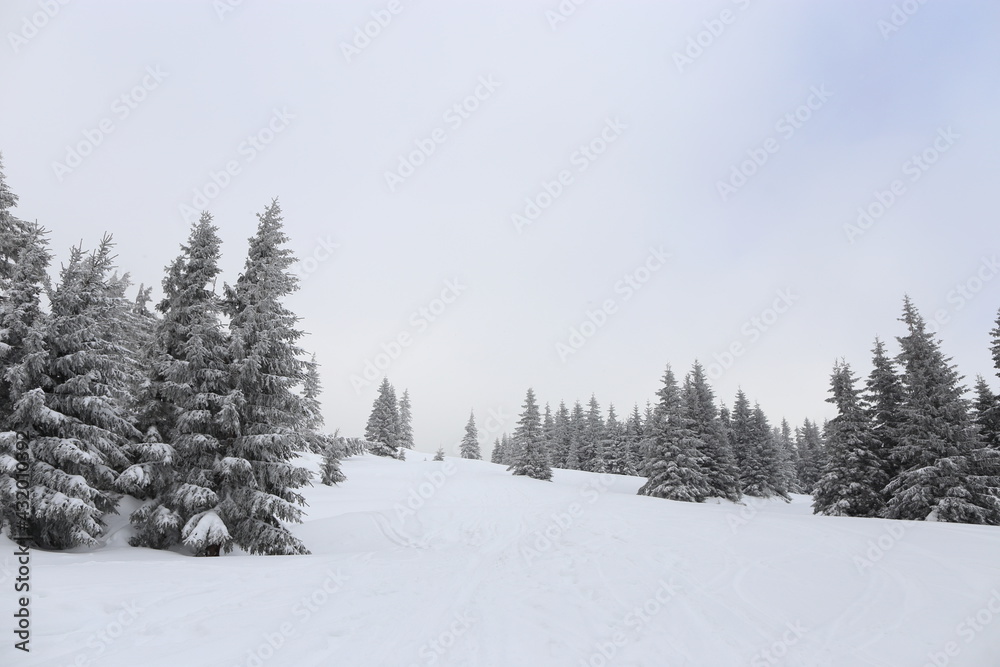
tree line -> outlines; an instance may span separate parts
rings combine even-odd
[[[717,402],[702,365],[696,362],[680,383],[668,365],[655,401],[641,414],[637,404],[623,421],[611,404],[605,419],[594,395],[585,409],[578,400],[570,411],[563,401],[553,413],[548,403],[542,412],[532,389],[528,390],[516,430],[495,441],[491,461],[508,466],[512,473],[549,481],[555,468],[646,477],[639,494],[691,503],[719,497],[738,502],[742,496],[789,498],[789,493],[812,493],[815,514],[1000,525],[1000,397],[980,375],[970,399],[959,375],[909,298],[905,297],[901,320],[907,331],[897,338],[900,352],[892,358],[881,340],[875,339],[871,371],[862,389],[846,360],[837,361],[832,372],[829,402],[837,407],[837,416],[821,425],[807,419],[794,432],[786,420],[772,427],[764,411],[739,389],[731,410]],[[1000,377],[1000,313],[990,347],[995,368]]]

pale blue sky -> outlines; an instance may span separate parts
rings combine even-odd
[[[971,301],[948,296],[999,250],[995,200],[1000,108],[1000,7],[991,1],[928,2],[885,38],[877,22],[891,19],[894,2],[586,2],[553,30],[546,17],[560,2],[399,2],[391,21],[348,63],[340,47],[390,2],[280,3],[246,0],[220,18],[212,1],[69,2],[32,35],[38,2],[11,0],[0,6],[0,143],[8,179],[22,201],[17,213],[48,226],[59,258],[70,244],[115,233],[123,270],[156,287],[188,229],[180,211],[231,160],[240,170],[208,205],[223,233],[225,279],[235,281],[259,210],[278,195],[296,252],[321,258],[292,303],[323,368],[327,425],[357,436],[363,430],[377,382],[356,391],[350,379],[401,333],[412,338],[387,370],[392,383],[412,394],[418,448],[428,451],[459,441],[470,407],[482,418],[493,408],[513,417],[529,384],[543,401],[597,398],[626,410],[653,397],[666,362],[682,375],[696,357],[708,366],[736,341],[745,350],[714,383],[728,404],[740,385],[776,420],[824,419],[830,366],[842,355],[866,376],[873,336],[897,336],[902,295],[908,291],[929,320],[939,309],[949,318],[940,335],[963,374],[992,373],[988,336],[1000,302],[1000,279],[986,281]],[[385,173],[438,127],[446,140],[393,192],[386,185]],[[881,219],[850,244],[843,228],[898,178],[905,189]],[[746,183],[723,202],[716,184],[771,137],[779,147]],[[510,219],[565,169],[573,179],[537,220],[519,233]],[[106,118],[114,130],[61,181],[52,166]],[[609,298],[615,310],[580,350],[563,361],[556,348]],[[672,256],[630,299],[615,285],[661,247]],[[935,164],[913,181],[904,164],[950,128],[954,137]],[[577,151],[617,118],[616,140],[583,171]],[[792,134],[775,124],[808,100],[813,87],[831,93]],[[759,338],[750,331],[783,289],[796,300]],[[680,72],[674,56],[707,27],[720,33]],[[420,315],[454,278],[465,288],[431,323]],[[286,115],[271,143],[255,152],[242,143],[271,124],[276,110]],[[460,124],[446,111],[476,92],[481,77],[493,81]],[[114,102],[146,79],[133,110]]]

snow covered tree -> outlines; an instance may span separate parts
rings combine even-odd
[[[782,480],[781,485],[788,493],[803,493],[798,476],[798,453],[792,435],[792,430],[787,420],[783,418],[780,427],[774,428],[774,439],[778,451],[779,473]]]
[[[341,440],[336,433],[334,436],[326,439],[326,448],[323,454],[321,469],[321,483],[328,486],[339,484],[347,479],[341,469],[340,458],[346,454],[341,445]]]
[[[892,359],[886,354],[884,342],[877,338],[873,350],[872,370],[867,380],[864,400],[872,431],[878,445],[876,452],[882,462],[884,473],[883,479],[887,482],[900,474],[899,462],[892,457],[898,445],[897,439],[902,421],[901,409],[905,398],[903,386]]]
[[[469,420],[465,428],[465,434],[461,442],[460,449],[460,457],[468,459],[474,459],[478,460],[482,458],[478,440],[478,430],[476,426],[473,411],[470,415]]]
[[[129,381],[127,351],[117,339],[123,310],[129,306],[123,295],[127,282],[113,275],[112,239],[106,237],[95,252],[87,253],[77,246],[61,271],[59,285],[49,293],[50,315],[46,318],[36,316],[29,329],[24,329],[19,363],[6,370],[14,409],[7,419],[7,425],[29,448],[30,539],[37,548],[62,549],[83,545],[95,545],[103,530],[102,515],[114,511],[118,498],[112,487],[117,474],[129,464],[124,448],[131,438],[140,438],[123,411],[122,396]],[[19,271],[26,277],[48,263],[44,246],[35,246]],[[3,456],[0,465],[9,474],[9,460]],[[23,295],[35,290],[18,288]]]
[[[321,405],[319,398],[322,392],[322,386],[315,354],[305,364],[302,391],[302,405],[304,412],[302,422],[304,447],[308,451],[321,454],[325,452],[328,438],[321,433],[324,423]]]
[[[495,440],[491,454],[491,463],[498,464],[504,464],[504,453],[501,441],[498,436]]]
[[[0,170],[0,243],[4,254],[17,252],[13,257],[3,257],[3,284],[0,293],[0,532],[6,521],[15,526],[16,480],[19,454],[17,450],[18,434],[4,429],[13,427],[9,417],[13,413],[16,402],[31,389],[40,388],[46,379],[45,366],[48,357],[45,344],[46,318],[41,307],[41,295],[47,281],[46,270],[51,259],[43,229],[35,226],[28,235],[17,240],[10,238],[21,231],[4,218],[9,215],[4,208],[14,197],[7,190]]]
[[[528,388],[522,412],[513,436],[513,440],[518,443],[516,459],[509,469],[513,471],[513,475],[522,475],[542,480],[551,480],[552,470],[543,446],[540,413],[533,389]]]
[[[632,412],[625,424],[625,439],[627,448],[629,465],[635,472],[632,474],[639,474],[639,469],[641,466],[641,456],[640,449],[643,437],[643,425],[642,416],[639,411],[637,404],[634,404]]]
[[[636,472],[632,464],[628,444],[628,438],[625,425],[619,422],[613,404],[609,404],[608,418],[604,430],[603,448],[606,472],[613,474],[628,475],[635,475]]]
[[[739,389],[733,409],[731,420],[731,435],[740,475],[740,486],[745,495],[766,498],[777,496],[787,498],[787,493],[781,473],[777,449],[768,420],[758,404],[751,410],[746,394]]]
[[[555,419],[549,404],[546,403],[542,419],[542,440],[543,448],[551,464],[552,462],[552,452],[555,445]]]
[[[637,494],[687,502],[702,502],[710,493],[708,480],[702,466],[701,443],[690,428],[690,421],[685,415],[682,406],[681,393],[669,364],[663,376],[663,386],[657,392],[659,401],[654,411],[649,444],[643,469],[647,481],[639,490]]]
[[[983,474],[981,461],[989,456],[967,411],[959,376],[926,326],[923,320],[908,297],[904,301],[903,321],[909,333],[898,339],[901,347],[898,362],[903,371],[902,382],[905,394],[894,457],[902,471],[885,487],[889,495],[885,512],[888,518],[988,524],[1000,524],[1000,500],[994,491],[1000,484],[995,476]]]
[[[571,429],[569,412],[564,401],[560,401],[559,407],[555,413],[551,441],[548,448],[551,464],[555,468],[566,468],[571,445]]]
[[[825,463],[824,448],[819,428],[816,424],[808,419],[805,419],[802,427],[796,429],[796,446],[799,453],[797,473],[804,492],[811,494],[820,476]]]
[[[219,503],[217,467],[237,430],[226,421],[239,397],[233,390],[229,372],[229,341],[222,328],[222,303],[214,289],[218,277],[221,242],[211,216],[205,213],[192,225],[186,245],[181,245],[181,253],[167,266],[162,285],[164,297],[156,307],[161,314],[149,349],[147,378],[139,395],[139,426],[147,433],[144,441],[129,446],[134,464],[119,477],[118,489],[147,501],[129,517],[137,532],[130,541],[131,545],[165,549],[181,542],[184,525],[192,518],[214,508]],[[220,529],[211,533],[221,539],[207,548],[214,553],[232,542]]]
[[[221,532],[212,515],[216,513],[236,545],[251,553],[273,555],[307,554],[306,548],[281,522],[300,522],[305,499],[295,490],[309,483],[310,472],[290,462],[303,447],[303,398],[294,389],[304,381],[305,369],[297,343],[303,334],[296,326],[298,319],[282,302],[297,289],[297,278],[289,271],[295,261],[284,234],[280,207],[275,199],[258,218],[258,229],[250,240],[244,270],[233,287],[226,285],[225,311],[230,320],[230,379],[238,397],[225,410],[225,420],[237,432],[215,469],[219,483],[219,507],[192,518],[181,531],[186,543],[195,548],[211,543],[212,536]]]
[[[443,447],[439,447],[436,452],[433,458],[434,461],[443,461],[445,454]]]
[[[708,382],[703,366],[697,360],[685,380],[683,398],[683,407],[689,427],[701,445],[701,464],[707,479],[710,496],[725,498],[737,502],[741,497],[738,472],[731,447],[719,417],[719,412],[716,406],[714,393]],[[638,417],[637,407],[634,416]]]
[[[399,427],[398,446],[402,448],[411,450],[414,449],[414,439],[412,427],[412,408],[408,390],[404,390],[398,404],[399,418]]]
[[[848,364],[839,361],[834,367],[831,382],[831,397],[827,400],[837,406],[838,416],[829,422],[827,433],[827,448],[828,456],[822,476],[815,486],[813,508],[816,514],[859,517],[874,517],[879,515],[883,506],[881,492],[887,481],[883,463],[879,455],[879,442],[873,432],[869,418],[862,405],[859,393],[855,386],[856,380]]]
[[[603,457],[604,425],[599,405],[594,395],[591,395],[585,419],[583,425],[583,430],[578,443],[577,454],[580,470],[600,473],[605,471],[605,462]]]
[[[1000,449],[1000,400],[993,392],[982,376],[977,376],[975,388],[975,397],[973,401],[974,420],[980,430],[981,438],[986,445],[994,449]]]
[[[585,437],[586,423],[586,418],[580,401],[575,401],[573,410],[570,415],[569,422],[569,445],[566,454],[565,468],[572,470],[581,470],[580,450],[584,446],[582,442]]]
[[[382,456],[398,457],[399,414],[395,390],[385,377],[380,385],[366,428],[365,437],[369,442],[375,443],[370,453]]]

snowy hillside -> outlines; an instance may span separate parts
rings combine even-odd
[[[443,464],[413,451],[406,463],[370,455],[343,461],[347,484],[305,489],[309,505],[306,521],[292,530],[312,550],[312,556],[195,558],[127,546],[126,505],[102,548],[91,552],[33,553],[33,651],[16,665],[128,667],[398,666],[569,667],[613,665],[724,667],[774,665],[919,667],[926,664],[989,667],[1000,664],[1000,530],[990,527],[812,516],[807,496],[784,502],[689,504],[635,496],[642,479],[557,470],[552,484],[509,474],[500,465],[449,458]],[[3,536],[0,577],[11,584],[14,545]]]

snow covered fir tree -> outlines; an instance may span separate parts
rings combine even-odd
[[[466,426],[464,435],[460,445],[460,457],[468,459],[482,459],[479,443],[478,430],[476,426],[474,412],[470,414],[469,420]]]

